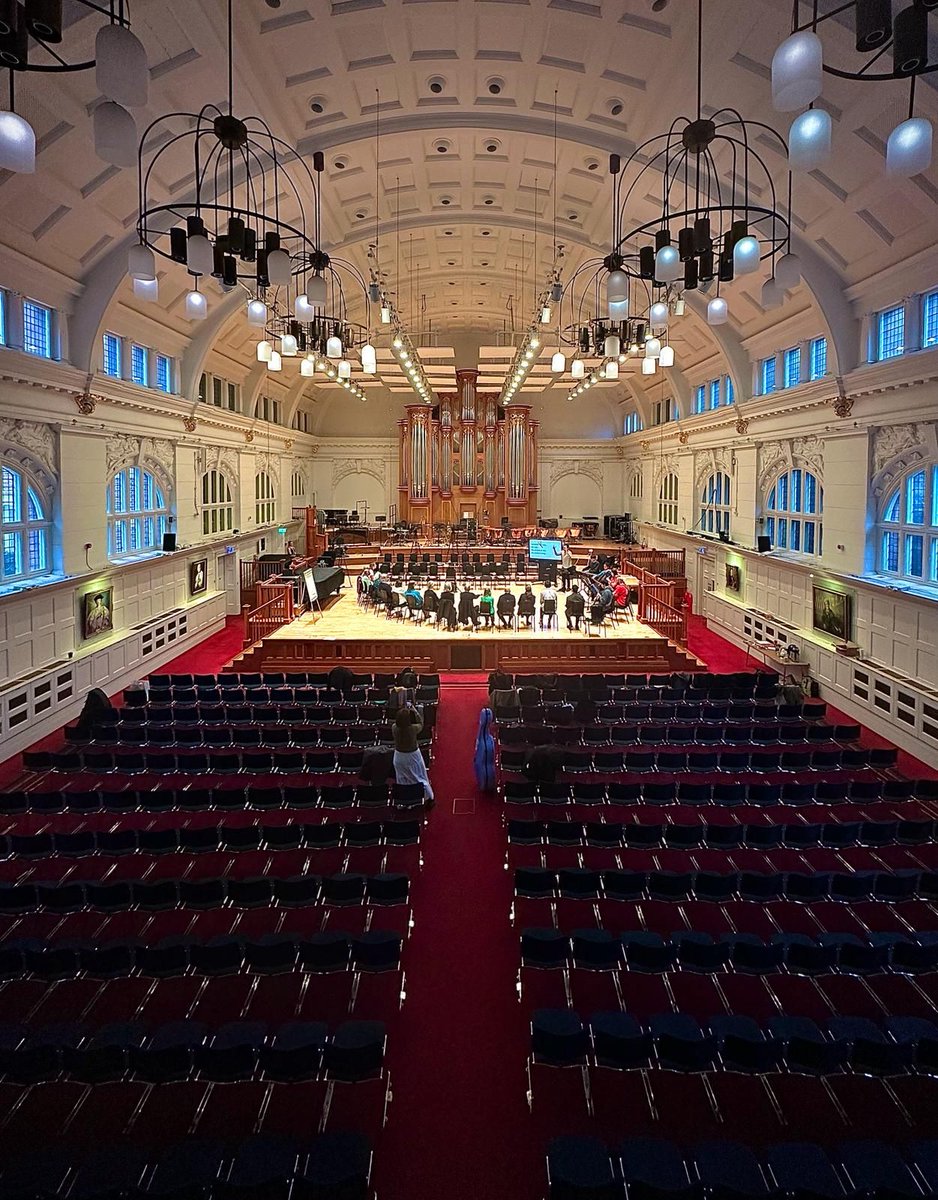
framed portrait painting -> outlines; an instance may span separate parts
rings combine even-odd
[[[192,596],[204,593],[207,589],[207,559],[200,559],[190,563],[189,570],[189,592]]]
[[[82,633],[85,640],[113,630],[113,587],[86,593],[82,599]]]
[[[739,565],[726,563],[725,568],[725,586],[727,591],[739,593],[741,589],[741,571]]]
[[[840,640],[849,640],[851,636],[851,595],[836,590],[824,584],[814,584],[813,589],[813,628],[819,632]]]

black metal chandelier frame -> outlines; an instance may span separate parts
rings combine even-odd
[[[806,21],[799,20],[800,6],[799,0],[793,0],[791,34],[807,31],[816,33],[818,26],[852,11],[854,15],[854,28],[858,30],[856,53],[868,56],[860,68],[851,70],[823,63],[823,72],[843,79],[864,82],[911,79],[913,86],[916,77],[938,71],[938,59],[932,60],[928,34],[928,14],[938,7],[936,0],[917,0],[888,20],[874,22],[876,28],[869,31],[870,37],[864,38],[860,19],[866,0],[848,0],[823,13],[819,11],[818,0],[809,0],[811,15]],[[910,20],[917,45],[915,54],[903,56],[897,64],[895,25],[901,14],[911,10],[915,14]],[[870,69],[892,49],[894,53],[893,69],[889,71],[874,71]]]
[[[95,58],[72,63],[63,58],[53,47],[61,43],[63,31],[60,12],[57,22],[41,19],[48,14],[31,15],[17,0],[6,0],[0,6],[0,67],[5,67],[12,73],[54,73],[79,72],[95,68]],[[109,18],[110,23],[130,29],[129,0],[111,0],[106,4],[97,3],[92,0],[74,0],[84,8]],[[38,63],[30,60],[30,49],[33,44],[42,48],[54,61],[50,63]]]

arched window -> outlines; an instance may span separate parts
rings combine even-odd
[[[203,534],[211,534],[229,531],[234,527],[234,509],[231,491],[227,480],[220,470],[211,469],[202,476],[201,488],[202,492],[202,516]]]
[[[293,470],[291,477],[291,495],[294,500],[305,498],[306,492],[306,486],[305,479],[302,472],[298,470]]]
[[[707,479],[701,495],[701,507],[699,528],[706,533],[729,533],[730,525],[731,484],[729,474],[716,472]]]
[[[794,468],[779,475],[769,492],[764,509],[765,531],[774,547],[791,550],[808,555],[822,555],[822,534],[823,488],[815,475],[805,469]]]
[[[643,477],[641,471],[636,471],[632,476],[630,481],[629,494],[631,499],[636,500],[642,499],[643,493]]]
[[[660,485],[658,503],[658,519],[660,523],[675,526],[678,522],[678,478],[676,474],[670,473],[664,476]]]
[[[161,549],[163,536],[167,532],[170,513],[163,491],[151,473],[139,467],[127,467],[117,472],[108,484],[106,495],[106,507],[108,522],[107,551],[109,558]]]
[[[886,574],[904,577],[913,581],[938,583],[938,463],[912,471],[889,493],[882,509],[878,569]]]
[[[51,573],[51,561],[49,507],[38,486],[19,467],[4,463],[2,467],[2,518],[0,524],[2,535],[2,566],[0,580],[4,583]]]
[[[255,478],[256,524],[261,525],[272,523],[275,518],[276,503],[273,484],[267,472],[258,472]]]

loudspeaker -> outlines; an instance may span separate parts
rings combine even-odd
[[[176,549],[176,534],[169,532],[163,534],[162,548],[163,552],[174,552]]]
[[[725,543],[729,543],[730,539],[729,532],[725,530],[720,530],[718,534],[720,542]]]
[[[759,553],[765,553],[771,551],[771,540],[768,536],[762,535],[757,536],[757,548]]]

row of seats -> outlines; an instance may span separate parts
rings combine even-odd
[[[197,1198],[201,1200],[243,1200],[247,1197],[289,1197],[293,1200],[368,1200],[373,1152],[366,1136],[353,1132],[327,1132],[302,1141],[261,1132],[236,1145],[190,1137],[155,1153],[133,1143],[97,1144],[89,1151],[52,1147],[4,1162],[0,1176],[0,1191],[7,1200],[109,1200],[115,1198]]]
[[[216,824],[192,826],[171,826],[143,829],[129,827],[93,831],[88,829],[65,833],[12,834],[0,837],[0,859],[11,858],[40,859],[51,856],[81,857],[95,855],[161,854],[211,852],[218,850],[239,851],[347,848],[414,845],[420,841],[421,825],[417,820],[306,823],[298,822],[282,825],[247,824],[237,825]]]
[[[329,685],[330,672],[291,671],[287,672],[223,672],[216,674],[184,673],[154,673],[148,677],[147,683],[150,688],[164,688],[200,686],[277,686],[285,684],[324,687]],[[351,686],[394,686],[398,675],[391,673],[351,672]],[[419,686],[440,685],[440,676],[438,672],[423,673],[415,672]]]
[[[330,1032],[325,1022],[291,1022],[271,1031],[263,1022],[231,1022],[213,1031],[197,1021],[176,1021],[150,1028],[139,1022],[112,1024],[93,1029],[78,1023],[42,1026],[0,1025],[0,1080],[27,1085],[66,1077],[89,1084],[126,1080],[154,1083],[176,1082],[196,1078],[209,1082],[237,1082],[258,1078],[272,1082],[310,1081],[318,1078],[353,1083],[377,1075],[383,1064],[386,1040],[383,1022],[349,1020]]]
[[[502,749],[548,745],[598,747],[641,744],[714,745],[766,745],[804,743],[842,743],[859,739],[858,727],[848,726],[811,725],[801,722],[773,723],[727,725],[723,722],[703,727],[691,723],[620,725],[557,726],[520,724],[500,729],[499,742]]]
[[[399,873],[387,873],[370,876],[347,872],[325,876],[303,875],[285,877],[261,876],[245,878],[222,877],[145,880],[44,881],[0,884],[0,914],[23,913],[41,910],[62,913],[85,911],[115,912],[128,910],[161,911],[177,908],[215,908],[228,905],[237,908],[267,907],[273,904],[285,907],[301,907],[317,905],[369,905],[392,906],[408,903],[409,877]]]
[[[144,707],[120,709],[118,715],[120,725],[163,724],[250,724],[257,723],[263,725],[300,723],[306,725],[351,725],[387,723],[391,717],[386,704],[289,704],[225,702],[188,703],[150,704]]]
[[[538,867],[525,867],[515,871],[515,895],[528,899],[602,899],[635,902],[645,899],[666,901],[707,900],[718,903],[738,899],[762,902],[784,899],[804,903],[823,900],[849,903],[871,899],[893,903],[911,899],[938,900],[938,871],[921,871],[914,869],[891,871],[824,872],[692,871],[687,872],[618,870],[595,871],[584,868],[567,868],[556,871]]]
[[[238,748],[263,747],[273,749],[286,746],[337,748],[374,746],[380,744],[391,746],[393,734],[389,722],[370,725],[262,725],[253,723],[242,727],[236,726],[176,722],[168,724],[150,724],[109,726],[97,732],[93,740],[95,747],[119,745],[234,747]],[[87,739],[77,737],[73,735],[67,740],[87,743]],[[429,737],[423,744],[429,749]]]
[[[658,691],[665,690],[683,694],[687,692],[704,693],[722,692],[731,689],[751,692],[774,692],[778,687],[778,675],[767,671],[742,671],[733,673],[714,674],[707,672],[661,674],[617,673],[570,675],[552,675],[498,672],[498,687],[536,687],[546,691],[561,687],[568,694],[599,691],[604,688],[626,688],[630,690],[642,687],[651,687]]]
[[[655,771],[666,773],[750,772],[757,773],[857,770],[868,768],[889,769],[897,763],[896,748],[842,748],[833,746],[821,749],[804,748],[785,750],[760,749],[755,751],[720,749],[646,749],[630,751],[559,748],[563,771],[574,773],[593,771],[604,774],[624,771],[633,774]],[[522,748],[501,748],[499,756],[502,771],[522,771],[526,762],[529,750]]]
[[[53,751],[28,751],[23,754],[24,767],[35,772],[75,772],[166,773],[195,776],[208,772],[235,774],[242,772],[268,773],[272,771],[283,773],[358,773],[363,761],[363,748],[306,750],[290,748],[256,749],[221,748],[206,751],[168,745],[164,748],[145,747],[115,751],[94,748]],[[429,746],[424,746],[425,757],[429,758]]]
[[[379,808],[393,804],[402,806],[423,803],[423,786],[338,783],[333,784],[253,785],[215,789],[200,786],[141,790],[131,788],[113,791],[100,789],[80,790],[19,791],[0,794],[0,813],[12,815],[29,812],[47,814],[66,812],[86,814],[107,813],[188,811],[193,812],[214,810],[225,811],[328,808],[326,809]]]
[[[755,975],[769,974],[784,970],[801,975],[898,973],[917,974],[938,969],[938,932],[910,935],[894,933],[871,934],[866,940],[850,933],[825,933],[813,938],[803,934],[779,933],[765,940],[754,934],[731,933],[716,937],[696,931],[680,931],[667,938],[641,929],[617,935],[607,930],[590,928],[566,933],[556,928],[526,928],[521,935],[521,965],[538,969],[628,970],[657,974],[678,969],[710,973],[729,969]]]
[[[47,980],[66,980],[85,976],[102,980],[141,976],[149,978],[170,978],[184,975],[220,976],[238,973],[269,974],[298,971],[311,974],[391,971],[399,969],[402,938],[390,930],[371,930],[356,935],[333,929],[307,935],[271,934],[250,938],[224,934],[204,941],[190,935],[164,938],[156,942],[133,939],[117,939],[95,942],[73,939],[49,943],[31,937],[0,942],[0,978],[4,981],[32,976]]]
[[[930,819],[769,824],[713,824],[705,822],[688,822],[637,824],[618,822],[516,819],[506,821],[510,844],[526,846],[590,847],[606,849],[667,848],[688,849],[700,847],[723,850],[742,848],[768,850],[781,847],[800,849],[817,847],[842,848],[857,846],[881,847],[894,844],[912,846],[932,844],[936,838],[936,822]]]
[[[733,1014],[715,1016],[701,1023],[687,1013],[675,1012],[652,1015],[642,1022],[625,1012],[595,1013],[586,1024],[576,1012],[568,1009],[536,1009],[531,1020],[531,1047],[533,1062],[553,1066],[591,1065],[619,1069],[643,1069],[653,1065],[668,1070],[699,1072],[719,1069],[757,1073],[780,1071],[824,1075],[851,1069],[863,1074],[890,1075],[916,1070],[928,1075],[938,1074],[938,1026],[926,1019],[906,1016],[885,1016],[881,1026],[865,1017],[831,1016],[822,1025],[806,1017],[776,1016],[761,1025],[752,1018]]]
[[[123,713],[158,705],[224,704],[229,705],[249,704],[274,707],[285,704],[300,706],[304,709],[335,706],[354,707],[384,707],[388,699],[388,687],[349,688],[342,692],[335,689],[313,687],[297,683],[270,687],[230,685],[163,688],[151,687],[147,693],[126,692]],[[422,703],[438,703],[440,686],[424,684],[414,690]]]
[[[792,720],[821,721],[827,712],[824,701],[808,701],[796,704],[779,703],[774,694],[762,698],[754,697],[732,702],[709,699],[689,702],[685,700],[642,702],[597,701],[591,696],[596,708],[596,720],[601,723],[660,721],[737,722],[765,718],[784,721]],[[527,706],[522,692],[520,706],[512,713],[509,708],[510,720],[524,724],[563,723],[569,707],[562,702],[540,702]]]
[[[877,1141],[848,1141],[829,1152],[812,1143],[790,1143],[768,1146],[757,1156],[751,1148],[734,1142],[705,1142],[684,1150],[668,1141],[648,1138],[629,1138],[611,1153],[599,1138],[567,1135],[550,1141],[547,1162],[551,1200],[664,1200],[701,1200],[731,1196],[739,1200],[768,1200],[772,1197],[866,1200],[938,1194],[938,1141],[912,1143],[901,1154],[896,1147]]]
[[[703,805],[769,807],[779,805],[795,807],[846,802],[915,799],[930,801],[938,800],[938,780],[876,779],[785,781],[781,783],[713,781],[673,781],[641,780],[617,781],[577,780],[538,784],[524,779],[507,779],[501,788],[505,803],[564,806],[571,803],[600,805],[607,804],[640,805],[699,804]]]

